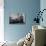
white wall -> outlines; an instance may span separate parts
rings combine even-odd
[[[40,7],[41,11],[44,9],[46,9],[46,0],[40,0]],[[46,26],[46,11],[43,12],[43,17],[44,21],[40,23],[41,25]]]
[[[0,0],[0,42],[4,41],[4,11],[3,4],[4,6],[3,1],[4,0]]]

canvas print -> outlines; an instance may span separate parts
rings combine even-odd
[[[13,15],[9,16],[9,24],[25,24],[25,16],[22,14],[17,13],[17,15]]]

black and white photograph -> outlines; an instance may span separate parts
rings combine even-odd
[[[9,18],[9,24],[24,24],[25,22],[25,15],[24,17],[21,13],[21,15],[11,15]]]

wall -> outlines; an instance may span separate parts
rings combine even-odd
[[[34,14],[40,10],[40,0],[4,0],[4,36],[5,40],[10,41],[17,41],[21,38],[25,36],[30,30],[31,32],[31,28],[33,24],[35,24],[33,21],[34,17],[38,16],[36,14]],[[26,24],[23,24],[19,25],[20,24],[16,25],[18,24],[12,25],[10,25],[9,22],[9,18],[10,12],[15,12],[15,14],[18,10],[18,8],[20,12],[24,12],[24,13],[26,17]],[[22,10],[21,11],[21,9],[22,9]]]
[[[40,3],[40,7],[41,11],[44,9],[46,9],[46,0],[41,0]],[[45,21],[46,17],[46,11],[44,11],[43,14],[43,19],[44,19],[42,23],[42,20],[40,24],[44,26],[46,26],[46,19]]]
[[[0,42],[4,41],[4,7],[3,9],[4,3],[3,5],[3,0],[0,0]],[[1,45],[0,44],[0,46],[1,46]]]

